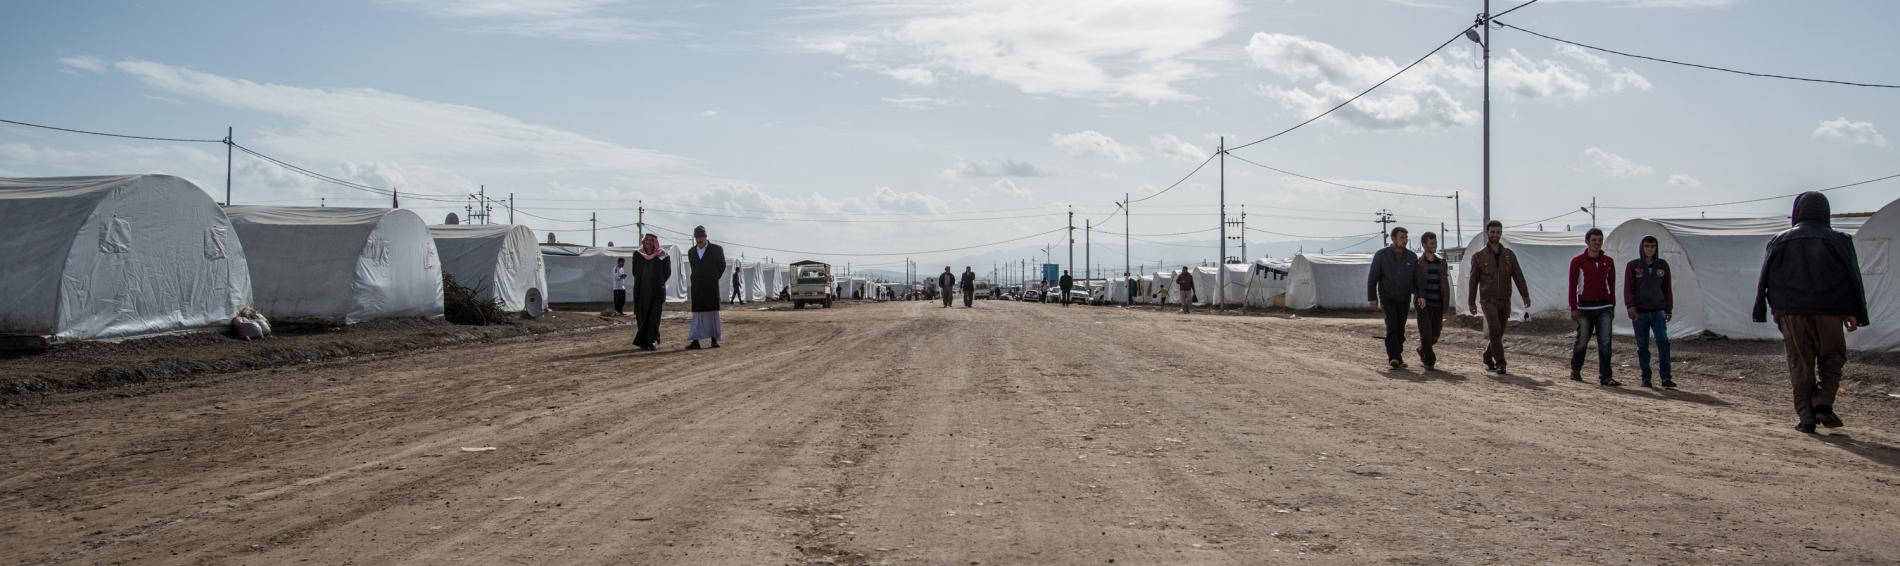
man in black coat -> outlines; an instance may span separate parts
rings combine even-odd
[[[704,226],[697,226],[694,230],[695,246],[686,252],[688,264],[691,270],[690,298],[692,318],[687,349],[701,349],[699,340],[710,339],[712,348],[719,348],[721,335],[719,282],[724,273],[726,262],[722,247],[709,241]]]
[[[975,294],[975,276],[972,266],[966,266],[966,271],[962,274],[960,282],[960,289],[963,295],[965,308],[972,308]]]
[[[943,273],[938,277],[938,288],[941,293],[941,297],[944,308],[948,308],[952,306],[953,294],[953,289],[956,285],[957,279],[950,266],[945,266]]]
[[[637,329],[633,344],[643,350],[655,350],[660,340],[659,324],[666,297],[666,284],[670,278],[672,270],[672,260],[660,246],[657,235],[650,233],[644,236],[639,250],[632,258],[634,309],[637,322]]]
[[[1074,281],[1069,271],[1065,270],[1059,279],[1059,285],[1061,292],[1061,299],[1064,307],[1068,307],[1071,301],[1071,297]]]
[[[1405,329],[1414,293],[1414,282],[1419,268],[1417,255],[1406,248],[1409,233],[1401,226],[1391,231],[1391,245],[1375,252],[1368,273],[1367,293],[1369,306],[1383,313],[1385,324],[1385,348],[1390,368],[1397,369],[1407,366],[1402,358]]]
[[[1769,307],[1783,337],[1789,367],[1794,406],[1799,418],[1796,429],[1814,434],[1816,423],[1833,429],[1844,425],[1832,408],[1840,382],[1847,352],[1845,334],[1869,323],[1864,287],[1852,237],[1831,229],[1830,206],[1825,196],[1818,192],[1806,192],[1796,197],[1792,217],[1793,227],[1777,235],[1768,243],[1752,314],[1755,322],[1767,322]]]

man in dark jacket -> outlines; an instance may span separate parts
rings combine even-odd
[[[1620,383],[1613,379],[1610,352],[1611,342],[1610,335],[1615,303],[1615,261],[1601,250],[1604,237],[1602,230],[1593,227],[1585,235],[1586,249],[1571,260],[1568,269],[1568,301],[1571,319],[1578,324],[1572,352],[1570,377],[1574,381],[1582,381],[1581,373],[1591,337],[1595,336],[1598,353],[1598,379],[1601,386],[1620,387]]]
[[[1850,332],[1869,323],[1865,292],[1852,238],[1831,228],[1829,203],[1820,192],[1807,192],[1796,197],[1792,217],[1793,227],[1775,236],[1768,244],[1752,314],[1755,322],[1767,322],[1770,307],[1784,340],[1784,347],[1789,363],[1794,405],[1799,419],[1796,429],[1814,434],[1816,423],[1831,428],[1844,426],[1832,408],[1846,359],[1845,331]]]
[[[1181,302],[1181,313],[1186,314],[1191,313],[1191,308],[1193,301],[1195,286],[1194,280],[1187,267],[1183,266],[1180,272],[1175,278],[1175,283],[1180,295],[1179,298]]]
[[[1528,310],[1530,302],[1526,281],[1514,252],[1502,244],[1503,224],[1493,219],[1486,226],[1486,247],[1466,252],[1471,260],[1467,298],[1469,311],[1483,313],[1488,344],[1482,356],[1487,369],[1502,375],[1507,374],[1503,339],[1506,323],[1510,316],[1512,282],[1521,296],[1524,307]]]
[[[1438,238],[1432,231],[1421,235],[1421,245],[1425,253],[1419,257],[1414,284],[1415,301],[1418,311],[1418,324],[1421,343],[1418,353],[1426,371],[1434,370],[1436,359],[1434,347],[1442,332],[1445,305],[1449,296],[1449,264],[1445,258],[1437,254]]]
[[[692,316],[687,349],[701,349],[699,340],[710,339],[712,348],[720,348],[721,331],[719,282],[727,264],[721,246],[711,243],[703,226],[695,226],[694,233],[695,246],[686,252],[691,273],[690,299]]]
[[[940,275],[937,282],[944,308],[948,308],[952,306],[953,294],[953,290],[957,283],[957,279],[950,266],[945,266],[943,273]]]
[[[672,260],[660,245],[657,235],[649,233],[643,237],[640,249],[632,258],[634,282],[634,308],[637,324],[634,345],[644,350],[655,350],[660,340],[659,324],[666,297],[666,284],[672,275]]]
[[[1673,305],[1673,275],[1667,261],[1660,258],[1659,241],[1654,235],[1644,235],[1640,245],[1640,257],[1627,263],[1624,275],[1625,304],[1627,317],[1631,320],[1636,339],[1642,386],[1652,387],[1650,342],[1653,337],[1657,345],[1657,367],[1661,376],[1661,385],[1665,388],[1676,388],[1671,371],[1670,342],[1667,323],[1672,319]]]
[[[1402,357],[1406,321],[1410,313],[1418,267],[1418,257],[1406,247],[1409,239],[1407,229],[1395,226],[1390,234],[1391,245],[1376,252],[1371,261],[1368,278],[1368,302],[1372,308],[1383,313],[1385,325],[1385,346],[1389,365],[1394,369],[1406,367]]]
[[[1065,270],[1059,279],[1059,285],[1061,292],[1061,299],[1065,307],[1069,306],[1074,281],[1068,270]]]
[[[741,274],[741,267],[735,265],[731,279],[732,292],[730,299],[733,304],[745,304]]]
[[[973,308],[973,303],[976,292],[975,285],[975,275],[972,266],[966,266],[966,271],[962,274],[960,282],[960,290],[963,296],[965,308]]]

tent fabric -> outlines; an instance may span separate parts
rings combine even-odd
[[[1527,317],[1568,317],[1569,302],[1567,295],[1569,262],[1585,248],[1585,231],[1544,232],[1530,231],[1505,231],[1502,240],[1504,247],[1514,252],[1522,269],[1530,294],[1531,308],[1523,308],[1522,300],[1513,289],[1513,318],[1520,319]],[[1469,274],[1473,258],[1485,248],[1485,235],[1481,234],[1472,239],[1462,259],[1453,269],[1455,273]],[[1467,281],[1458,281],[1454,288],[1454,301],[1458,314],[1474,315],[1467,300]],[[1620,265],[1624,258],[1609,250],[1606,243],[1606,252]]]
[[[1900,265],[1895,257],[1895,240],[1900,238],[1900,200],[1896,200],[1881,209],[1865,221],[1855,235],[1856,254],[1859,258],[1869,311],[1870,325],[1848,334],[1849,349],[1879,352],[1900,352]]]
[[[546,271],[548,303],[566,304],[607,303],[612,301],[613,275],[616,259],[632,257],[638,248],[618,247],[613,248],[569,245],[555,246],[543,245],[541,249]],[[682,250],[677,245],[663,245],[672,266],[672,273],[667,283],[666,302],[686,302],[687,286],[682,283],[688,271]],[[630,290],[635,282],[629,281],[627,286]]]
[[[499,301],[505,312],[526,312],[538,316],[544,306],[548,286],[544,262],[534,232],[525,225],[493,225],[440,225],[429,227],[444,271],[462,285],[477,290],[477,298],[486,301]]]
[[[1787,218],[1747,218],[1739,219],[1637,219],[1624,222],[1606,238],[1605,249],[1620,267],[1638,256],[1641,238],[1646,234],[1658,237],[1661,257],[1670,262],[1676,278],[1673,287],[1676,304],[1669,330],[1672,337],[1690,337],[1705,331],[1737,339],[1780,339],[1780,333],[1771,325],[1752,322],[1752,307],[1768,240],[1791,226]],[[1867,221],[1863,218],[1835,218],[1834,229],[1853,234]],[[1615,329],[1619,334],[1633,334],[1627,317],[1618,316]]]
[[[1245,284],[1242,302],[1246,306],[1263,308],[1283,305],[1288,286],[1291,264],[1290,260],[1261,258],[1253,262]]]
[[[1369,275],[1372,254],[1362,253],[1338,254],[1298,254],[1292,261],[1287,279],[1287,307],[1299,310],[1318,308],[1345,309],[1366,309],[1366,280]]]
[[[297,319],[347,323],[382,318],[443,316],[442,269],[437,249],[426,224],[413,212],[404,209],[234,206],[225,209],[246,251],[257,309],[276,320]]]
[[[54,340],[80,340],[138,336],[226,323],[250,299],[251,281],[245,252],[228,219],[207,193],[187,180],[167,175],[114,176],[0,179],[0,266],[0,334],[48,337]]]

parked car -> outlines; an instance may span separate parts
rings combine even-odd
[[[1029,290],[1024,292],[1021,300],[1027,302],[1040,302],[1041,298],[1041,293],[1034,290]]]

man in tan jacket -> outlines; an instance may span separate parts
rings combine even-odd
[[[1514,252],[1504,247],[1501,242],[1503,227],[1500,221],[1492,220],[1486,225],[1486,247],[1465,252],[1471,257],[1472,272],[1469,277],[1468,306],[1472,312],[1480,312],[1484,319],[1488,344],[1482,356],[1487,369],[1501,375],[1507,374],[1503,337],[1506,323],[1510,316],[1510,303],[1513,281],[1526,309],[1531,305],[1526,281]]]

